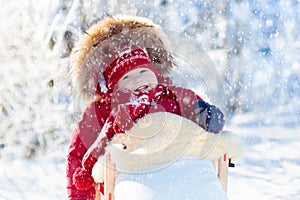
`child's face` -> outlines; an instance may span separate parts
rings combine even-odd
[[[154,72],[147,68],[138,68],[133,70],[132,70],[127,73],[118,81],[117,86],[119,88],[123,88],[128,89],[134,92],[147,91],[148,91],[156,87],[158,83],[158,82],[157,78]]]

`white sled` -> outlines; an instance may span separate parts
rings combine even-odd
[[[237,135],[231,132],[227,131],[217,134],[210,133],[204,130],[198,125],[192,121],[174,114],[163,112],[150,114],[141,119],[134,125],[132,129],[125,134],[119,134],[114,137],[107,149],[107,154],[98,160],[104,168],[98,168],[99,164],[94,167],[93,171],[99,172],[98,174],[104,174],[100,182],[104,182],[104,196],[99,193],[99,185],[96,186],[96,200],[114,200],[114,194],[115,179],[118,172],[134,172],[145,169],[149,166],[167,165],[180,158],[185,157],[195,157],[210,160],[215,163],[218,172],[218,176],[224,191],[227,191],[228,168],[231,159],[235,159],[241,156],[243,152],[243,143]],[[100,179],[94,177],[95,180]]]

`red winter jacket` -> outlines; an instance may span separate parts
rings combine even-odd
[[[94,182],[91,176],[91,170],[99,155],[103,155],[105,151],[106,142],[113,137],[114,133],[120,133],[124,132],[132,127],[133,123],[124,123],[128,118],[132,118],[128,121],[134,122],[137,119],[142,117],[149,113],[160,112],[170,112],[182,116],[191,120],[195,121],[194,102],[202,99],[192,91],[188,89],[173,86],[168,88],[162,85],[158,85],[157,87],[149,92],[137,95],[137,99],[143,99],[137,105],[131,104],[126,104],[126,106],[118,112],[111,112],[115,106],[110,103],[102,102],[93,102],[85,111],[80,122],[73,132],[72,138],[67,157],[67,167],[66,171],[67,177],[67,182],[68,198],[72,200],[87,199],[94,199],[95,195]],[[128,112],[124,116],[125,109]],[[123,117],[127,115],[127,119]]]

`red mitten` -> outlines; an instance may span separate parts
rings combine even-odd
[[[78,190],[87,190],[94,186],[95,183],[90,170],[88,170],[81,168],[77,168],[73,176],[73,181],[75,185]]]
[[[119,133],[124,133],[132,128],[134,122],[133,122],[132,118],[129,113],[128,107],[130,106],[126,105],[119,105],[118,108],[115,118],[113,122],[113,126],[114,132]]]
[[[129,90],[124,88],[120,88],[122,89],[117,89],[113,91],[111,99],[111,106],[112,110],[117,108],[119,105],[129,103],[131,99],[133,94],[132,91]]]

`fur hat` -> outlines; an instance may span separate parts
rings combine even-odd
[[[85,100],[91,100],[94,96],[101,79],[103,79],[103,73],[110,64],[112,62],[119,57],[121,52],[124,47],[132,45],[140,48],[146,51],[151,61],[154,65],[162,74],[166,74],[174,65],[173,59],[169,47],[169,42],[165,34],[158,25],[145,18],[140,17],[122,16],[114,16],[101,20],[92,26],[87,30],[85,35],[77,46],[73,48],[71,56],[71,73],[76,93],[77,91]]]

